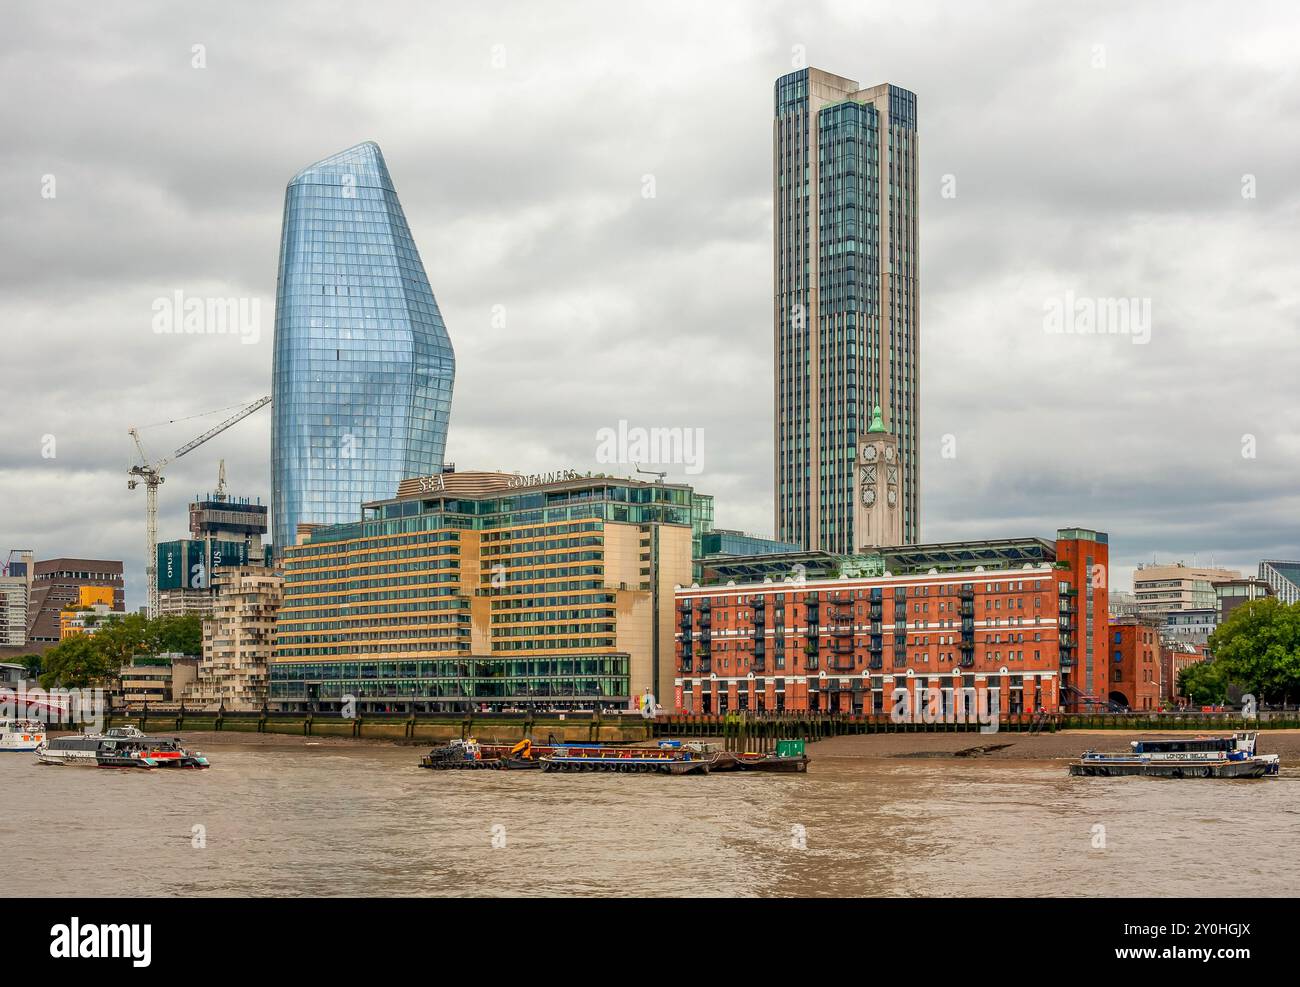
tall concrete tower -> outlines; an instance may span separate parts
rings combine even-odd
[[[847,553],[859,547],[854,532],[859,437],[867,433],[869,409],[879,404],[885,430],[896,439],[899,469],[898,500],[902,543],[916,543],[919,524],[919,333],[917,208],[918,145],[916,95],[887,83],[864,89],[851,80],[808,67],[776,80],[773,136],[774,220],[775,513],[777,538],[814,550]]]

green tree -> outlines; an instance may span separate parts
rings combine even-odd
[[[159,653],[175,653],[194,656],[202,654],[202,620],[196,613],[183,615],[168,615],[157,618],[153,623],[151,632],[153,636],[156,648]]]
[[[39,678],[41,674],[43,657],[39,654],[27,654],[15,658],[13,662],[23,665],[29,678]]]
[[[1225,684],[1232,683],[1264,702],[1287,702],[1300,695],[1300,604],[1285,605],[1274,597],[1248,602],[1235,609],[1210,637],[1209,644]]]
[[[97,636],[77,634],[64,639],[45,653],[43,661],[43,670],[39,680],[41,685],[46,688],[57,686],[76,688],[96,685],[108,677],[116,676],[118,669],[110,666],[110,661],[97,645]]]
[[[1224,677],[1222,667],[1215,661],[1206,661],[1185,667],[1179,672],[1177,681],[1178,691],[1187,697],[1193,705],[1216,705],[1224,702],[1227,692],[1227,682]]]
[[[157,653],[156,636],[153,623],[141,613],[130,613],[100,628],[93,637],[94,646],[101,652],[108,670],[107,678],[117,680],[121,668],[129,664],[136,656]]]

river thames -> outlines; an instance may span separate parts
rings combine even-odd
[[[1118,896],[1293,896],[1300,885],[1300,774],[1259,781],[1182,781],[1070,778],[1062,761],[881,757],[836,753],[832,743],[810,746],[813,762],[807,775],[728,774],[697,777],[544,774],[540,772],[431,772],[417,767],[422,748],[260,737],[199,744],[214,766],[199,772],[97,770],[36,765],[29,755],[0,756],[0,777],[9,796],[0,836],[10,866],[21,860],[37,896],[432,896],[436,895],[767,896]]]

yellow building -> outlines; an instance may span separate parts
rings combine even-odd
[[[711,520],[711,500],[683,486],[560,472],[531,477],[497,473],[448,473],[404,481],[393,500],[364,505],[360,522],[313,528],[284,552],[284,599],[277,616],[270,694],[271,706],[289,709],[334,707],[354,696],[359,710],[423,711],[532,708],[562,709],[625,708],[643,694],[669,695],[674,677],[674,587],[691,582],[693,541]]]
[[[121,613],[112,611],[114,599],[114,586],[79,586],[76,602],[64,608],[60,613],[60,640],[79,634],[94,634],[101,625]]]

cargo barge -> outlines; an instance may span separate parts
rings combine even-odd
[[[1277,754],[1256,754],[1257,734],[1252,732],[1217,737],[1203,736],[1173,739],[1143,739],[1131,742],[1129,752],[1105,752],[1087,751],[1069,766],[1069,775],[1095,777],[1142,776],[1172,778],[1256,778],[1279,775],[1280,760]]]
[[[809,761],[802,740],[778,742],[776,752],[768,754],[753,752],[738,753],[718,751],[712,745],[671,740],[660,741],[657,746],[608,746],[595,743],[550,743],[539,746],[526,739],[513,745],[481,744],[472,739],[457,739],[432,750],[420,760],[420,767],[433,770],[505,770],[538,769],[548,773],[565,772],[643,773],[681,775],[720,772],[806,772]]]

